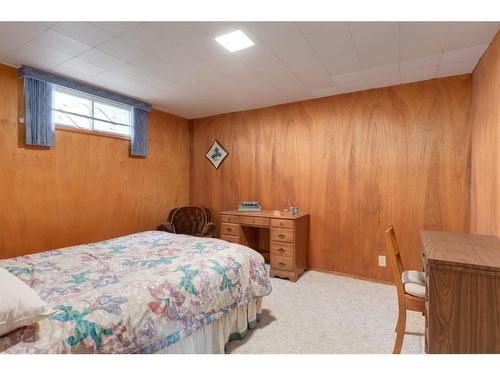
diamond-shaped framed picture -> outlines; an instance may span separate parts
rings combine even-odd
[[[220,143],[216,140],[215,139],[212,145],[208,151],[205,156],[212,164],[217,170],[221,164],[228,155],[228,153]]]

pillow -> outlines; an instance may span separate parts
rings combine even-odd
[[[39,296],[36,292],[21,280],[0,266],[0,337],[20,327],[33,324],[55,313]]]

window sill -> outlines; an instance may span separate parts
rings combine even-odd
[[[56,124],[55,127],[56,130],[68,132],[80,133],[97,136],[115,138],[123,140],[130,141],[131,137],[108,132],[93,130],[89,130],[72,127],[71,126],[59,125]]]

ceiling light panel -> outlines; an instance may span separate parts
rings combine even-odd
[[[235,52],[249,47],[254,46],[253,41],[245,34],[240,30],[235,31],[215,38],[215,40],[228,50],[231,52]]]

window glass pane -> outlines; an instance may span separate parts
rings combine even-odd
[[[130,130],[130,126],[114,124],[97,120],[94,120],[94,129],[97,130],[101,131],[110,132],[122,135],[129,136],[131,135]]]
[[[114,133],[130,137],[131,133],[131,107],[118,104],[88,95],[58,87],[54,89],[54,101],[53,106],[54,121],[56,125],[62,125],[71,126],[83,129]]]
[[[92,119],[71,114],[61,112],[57,111],[54,111],[54,120],[55,124],[71,126],[83,129],[92,130]]]
[[[80,96],[69,92],[56,89],[54,92],[54,109],[79,114],[86,116],[92,116],[92,102],[90,98],[85,96]]]
[[[113,122],[125,125],[130,125],[130,109],[109,103],[99,101],[95,99],[94,104],[94,118],[112,122]]]

